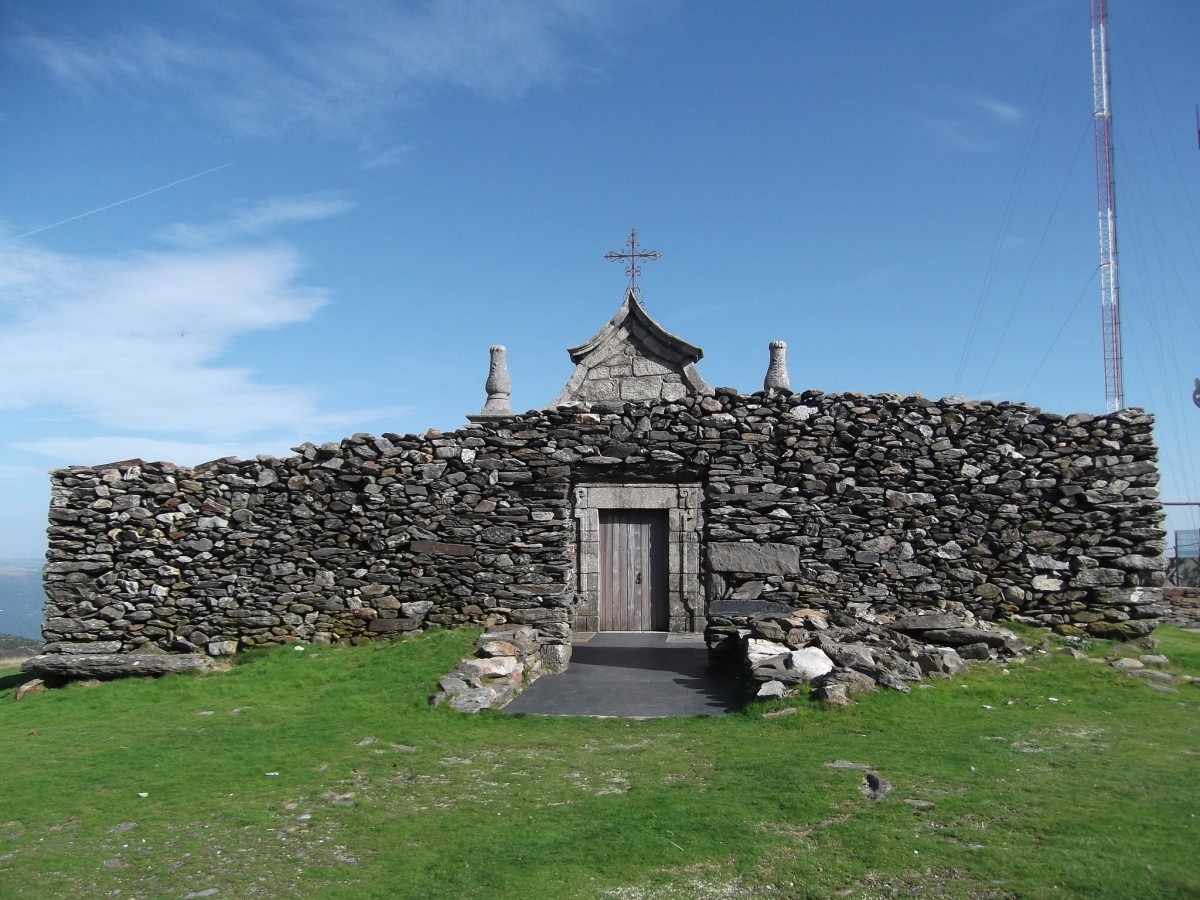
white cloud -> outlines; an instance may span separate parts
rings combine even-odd
[[[293,426],[320,418],[312,389],[259,383],[251,370],[219,366],[216,361],[233,339],[245,333],[308,321],[326,301],[322,291],[296,283],[301,264],[296,252],[284,247],[191,253],[141,254],[119,259],[96,259],[59,254],[18,242],[0,247],[0,316],[6,320],[0,335],[0,408],[57,407],[110,428],[199,433],[219,438]]]
[[[350,201],[335,194],[316,194],[305,196],[272,198],[240,212],[227,219],[204,225],[174,224],[159,235],[163,240],[183,246],[192,247],[223,243],[231,239],[257,235],[279,226],[301,222],[317,221],[342,214],[354,206]]]
[[[451,86],[494,98],[512,98],[535,84],[557,81],[572,69],[576,41],[603,33],[603,22],[616,20],[624,5],[605,0],[507,0],[502,4],[481,4],[468,0],[440,0],[419,4],[367,0],[350,4],[329,0],[312,0],[280,10],[258,5],[229,18],[197,14],[185,33],[138,24],[97,36],[28,33],[10,43],[39,62],[59,81],[74,90],[90,92],[121,84],[140,90],[155,84],[188,93],[210,115],[238,134],[268,134],[303,124],[347,136],[361,136],[363,127],[384,112],[427,92]]]
[[[141,457],[190,464],[228,456],[250,458],[260,453],[287,454],[293,446],[316,435],[349,433],[372,421],[402,419],[412,411],[406,406],[343,410],[323,409],[317,387],[263,382],[257,371],[220,362],[234,341],[250,333],[310,322],[327,301],[324,291],[301,283],[303,258],[289,245],[221,246],[222,242],[258,235],[278,225],[324,218],[348,210],[350,202],[334,193],[269,199],[222,220],[204,225],[175,225],[163,234],[186,247],[173,251],[98,258],[57,253],[16,237],[0,244],[0,410],[36,410],[37,420],[25,415],[19,437],[10,429],[10,448],[71,464]]]

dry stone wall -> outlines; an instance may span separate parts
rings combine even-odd
[[[50,652],[202,651],[214,656],[263,642],[351,640],[436,626],[533,626],[540,646],[561,664],[568,641],[577,574],[570,488],[592,483],[698,483],[704,486],[701,541],[710,633],[716,643],[749,617],[806,608],[889,615],[960,605],[983,620],[1017,616],[1062,629],[1123,636],[1146,633],[1160,613],[1165,548],[1151,417],[1136,409],[1105,416],[1058,416],[1017,404],[815,392],[743,395],[719,388],[714,395],[626,405],[616,410],[567,407],[483,422],[449,434],[358,436],[318,447],[306,443],[291,457],[217,461],[192,468],[138,461],[54,471],[44,633]]]
[[[136,461],[95,468],[72,468],[54,472],[44,634],[52,650],[128,651],[153,646],[174,651],[232,652],[237,646],[291,639],[326,641],[417,630],[433,625],[520,623],[539,626],[546,640],[566,639],[569,559],[567,523],[568,468],[514,433],[484,435],[474,430],[463,434],[414,437],[356,435],[340,443],[297,448],[300,455],[284,459],[222,460],[192,468]]]

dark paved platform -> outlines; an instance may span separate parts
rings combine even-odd
[[[549,715],[645,717],[716,715],[738,710],[742,704],[737,684],[728,673],[710,670],[708,651],[701,635],[679,635],[656,632],[603,632],[588,636],[577,634],[568,670],[564,674],[543,676],[504,708],[504,712]]]

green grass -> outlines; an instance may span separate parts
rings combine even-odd
[[[964,681],[934,683],[907,696],[884,691],[842,711],[794,701],[797,714],[764,720],[775,704],[724,717],[638,721],[522,717],[491,713],[470,717],[424,705],[436,679],[469,650],[472,632],[439,632],[392,644],[254,654],[227,672],[69,687],[11,702],[21,675],[0,673],[0,897],[178,897],[216,887],[219,897],[614,897],[1186,897],[1200,894],[1196,849],[1200,828],[1200,687],[1184,684],[1164,693],[1103,665],[1048,653],[1004,670],[980,666]],[[1155,635],[1180,670],[1200,675],[1200,635],[1162,627]],[[858,792],[861,770],[828,766],[839,759],[870,765],[894,786],[886,801],[870,802]],[[904,799],[931,801],[932,809],[916,809]],[[1117,650],[1093,645],[1093,656]]]

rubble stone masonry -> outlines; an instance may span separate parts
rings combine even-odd
[[[452,433],[356,435],[337,443],[301,446],[291,458],[223,459],[191,468],[137,461],[53,471],[44,632],[48,652],[199,651],[218,656],[248,645],[287,640],[330,641],[466,624],[533,626],[541,644],[569,643],[579,588],[574,487],[607,484],[700,484],[698,525],[702,596],[690,598],[690,626],[699,630],[723,604],[905,614],[961,604],[981,619],[1023,618],[1031,622],[1110,637],[1148,633],[1161,613],[1165,542],[1151,416],[1133,408],[1105,416],[1059,416],[1018,404],[818,392],[741,395],[722,387],[714,395],[595,408],[563,407],[481,422]]]

